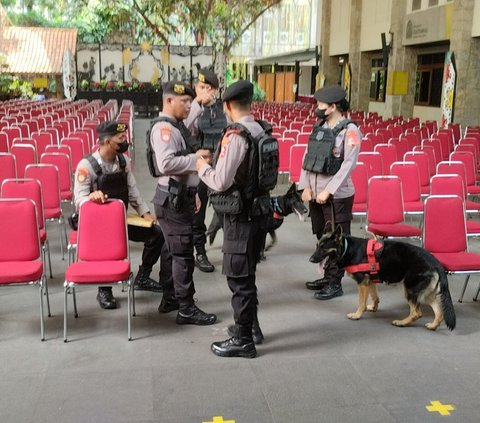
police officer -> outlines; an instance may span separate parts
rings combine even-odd
[[[243,132],[229,126],[226,129],[216,154],[215,170],[201,156],[197,161],[197,167],[200,177],[210,189],[225,195],[231,205],[224,213],[223,273],[227,276],[228,285],[233,294],[232,303],[234,313],[235,331],[229,331],[232,337],[222,342],[214,342],[211,346],[213,353],[219,356],[235,356],[252,358],[256,356],[256,349],[253,337],[254,324],[259,335],[263,338],[256,318],[257,312],[257,293],[255,273],[265,235],[266,220],[267,216],[254,216],[250,214],[252,199],[247,197],[247,187],[250,187],[252,179],[258,177],[249,162],[251,145]],[[223,96],[225,114],[231,121],[243,125],[253,137],[259,136],[264,130],[254,119],[251,113],[251,105],[253,94],[253,86],[250,82],[241,80],[228,87]],[[239,197],[231,194],[237,190],[242,200],[243,206],[234,199]],[[210,197],[215,209],[215,196]],[[270,202],[268,195],[266,200]]]
[[[350,176],[356,165],[362,137],[357,125],[343,116],[350,106],[346,98],[346,91],[339,86],[331,86],[318,90],[314,95],[319,107],[314,111],[319,119],[315,125],[310,136],[306,154],[304,158],[298,189],[303,189],[302,199],[309,202],[309,206],[313,232],[319,240],[324,232],[327,222],[341,225],[345,234],[350,234],[354,193],[354,187]],[[326,300],[343,295],[341,280],[345,272],[334,264],[327,261],[323,278],[305,284],[308,289],[317,290],[313,297],[320,300]]]
[[[189,149],[190,143],[188,139],[191,135],[183,122],[189,113],[194,92],[187,84],[179,82],[167,82],[163,89],[163,109],[151,130],[150,141],[155,154],[157,167],[160,173],[154,199],[155,211],[172,257],[173,284],[164,287],[164,294],[158,310],[165,313],[178,309],[176,320],[177,324],[212,325],[216,320],[216,315],[206,313],[196,306],[193,297],[195,291],[193,279],[194,264],[193,249],[193,232],[192,228],[195,210],[200,207],[196,199],[196,187],[199,181],[196,171],[196,158],[203,156],[210,161],[209,151],[200,149],[195,153]]]
[[[155,222],[154,217],[150,214],[149,209],[140,195],[128,158],[123,155],[128,149],[128,143],[126,137],[127,125],[114,121],[109,121],[100,124],[97,128],[99,140],[99,147],[97,151],[81,160],[77,167],[75,176],[74,191],[75,204],[77,208],[83,200],[88,199],[98,202],[103,202],[108,198],[122,199],[127,208],[129,203],[137,212],[141,216],[148,221]],[[163,234],[159,226],[153,224],[150,228],[128,225],[129,240],[144,242],[144,248],[142,256],[142,263],[136,276],[134,284],[135,289],[149,290],[156,292],[162,292],[162,285],[149,277],[153,266],[158,260],[162,252],[160,275],[160,283],[167,283],[171,278],[171,261],[164,240]],[[116,309],[116,301],[113,295],[111,287],[99,287],[97,299],[103,309]]]
[[[196,96],[192,104],[189,116],[185,121],[185,124],[190,131],[197,144],[202,148],[207,149],[213,154],[220,140],[221,134],[227,123],[221,100],[217,100],[219,83],[218,79],[215,73],[208,69],[201,69],[198,74],[198,81],[195,88]],[[193,229],[193,236],[196,253],[195,264],[202,272],[214,272],[214,267],[210,262],[207,256],[205,247],[206,241],[206,236],[205,215],[208,202],[207,187],[201,180],[197,188],[201,204],[199,212],[195,214]]]

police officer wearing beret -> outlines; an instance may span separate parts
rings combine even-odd
[[[346,98],[346,91],[339,86],[330,86],[319,90],[314,94],[318,107],[315,112],[319,119],[315,125],[310,136],[306,154],[304,158],[298,189],[303,189],[302,199],[309,202],[309,206],[313,232],[318,240],[323,235],[327,222],[331,222],[342,227],[344,234],[350,234],[354,193],[354,189],[351,174],[356,165],[362,136],[356,124],[342,116],[349,109],[349,104]],[[327,300],[344,294],[340,283],[345,272],[334,264],[327,261],[325,265],[324,278],[305,283],[308,289],[317,290],[313,297],[320,300]]]
[[[127,208],[129,203],[144,219],[153,223],[156,219],[151,215],[148,207],[140,195],[134,176],[131,170],[130,160],[122,154],[128,150],[128,144],[126,136],[127,125],[113,121],[108,121],[100,124],[97,128],[99,140],[99,147],[97,151],[83,158],[78,164],[75,175],[74,192],[75,204],[78,210],[80,203],[86,199],[100,203],[109,198],[121,199]],[[163,234],[159,226],[143,227],[128,225],[128,235],[130,240],[144,243],[144,249],[142,255],[142,263],[136,276],[134,284],[135,289],[147,290],[161,293],[162,285],[149,277],[152,268],[162,254],[160,274],[160,283],[167,283],[171,278],[171,261],[164,240]],[[116,301],[113,295],[111,287],[99,287],[97,299],[103,309],[116,309]]]
[[[227,125],[226,115],[223,111],[223,105],[221,100],[217,99],[219,84],[218,78],[214,72],[208,69],[201,69],[198,73],[198,81],[195,87],[196,96],[192,103],[191,109],[188,117],[185,121],[185,124],[190,131],[197,144],[201,148],[208,149],[212,154],[215,150],[220,140],[222,131]],[[207,256],[205,247],[206,241],[206,235],[205,216],[208,200],[207,187],[202,180],[197,187],[201,205],[200,210],[195,216],[193,230],[194,244],[196,252],[195,264],[202,272],[214,272],[214,267],[210,262]]]
[[[153,202],[160,227],[164,234],[172,259],[173,284],[164,287],[163,297],[158,310],[163,313],[178,310],[176,320],[177,324],[210,325],[216,323],[216,315],[206,313],[196,306],[193,298],[195,291],[193,279],[194,264],[193,245],[193,222],[195,212],[200,206],[196,193],[199,180],[196,170],[196,158],[203,156],[210,161],[210,152],[201,148],[195,152],[191,149],[190,133],[183,123],[189,113],[194,92],[187,84],[179,82],[167,82],[163,89],[163,110],[155,121],[151,131],[150,142],[155,154],[156,164],[160,174]]]
[[[253,337],[255,330],[260,342],[263,338],[257,321],[257,293],[255,273],[265,235],[266,216],[252,216],[249,211],[252,200],[248,201],[247,191],[256,175],[250,175],[251,169],[249,165],[251,144],[243,132],[239,132],[235,127],[227,126],[215,157],[216,162],[214,169],[202,158],[197,159],[197,168],[200,177],[209,188],[230,198],[233,189],[238,191],[243,203],[243,207],[224,213],[223,272],[227,278],[228,285],[233,294],[232,299],[235,327],[229,329],[230,338],[222,342],[214,342],[211,346],[213,353],[219,356],[234,356],[252,358],[256,356],[256,349]],[[252,137],[258,137],[264,129],[254,119],[251,113],[251,105],[253,94],[253,86],[250,82],[241,80],[228,87],[223,96],[225,114],[232,122],[243,125],[250,133]],[[215,209],[214,196],[210,198]]]

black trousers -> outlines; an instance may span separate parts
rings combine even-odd
[[[161,284],[168,283],[172,276],[172,263],[171,256],[169,253],[162,230],[157,224],[149,228],[127,225],[129,241],[141,242],[145,243],[142,255],[142,267],[150,271],[161,256],[159,279]]]
[[[164,285],[164,295],[177,298],[181,310],[193,305],[193,296],[195,292],[193,280],[194,263],[193,232],[192,228],[194,215],[195,199],[193,195],[185,199],[180,210],[176,210],[171,203],[168,193],[163,191],[157,186],[154,202],[156,215],[170,253],[172,261],[172,283]]]
[[[235,325],[250,331],[257,314],[257,307],[256,266],[259,260],[261,251],[265,236],[266,217],[249,220],[243,216],[224,215],[223,272],[226,276],[229,288],[232,293],[231,303],[233,308]]]
[[[201,202],[201,206],[199,211],[194,215],[193,226],[193,241],[195,249],[198,254],[205,254],[206,235],[205,234],[207,229],[205,224],[205,220],[206,210],[208,203],[208,188],[206,184],[201,180],[197,188],[197,193],[199,197]]]
[[[329,200],[326,204],[320,204],[314,201],[309,201],[309,207],[312,226],[312,231],[316,236],[319,240],[324,232],[327,225],[341,225],[344,235],[350,235],[351,231],[351,226],[353,202],[354,196],[345,198]],[[333,283],[340,283],[344,275],[344,270],[339,268],[336,263],[326,262],[325,269],[325,278],[330,280]],[[330,226],[329,230],[335,229]]]

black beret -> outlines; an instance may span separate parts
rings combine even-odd
[[[204,68],[205,69],[201,69],[198,73],[198,81],[211,85],[214,89],[219,87],[219,81],[217,75],[212,71],[208,69]]]
[[[252,101],[253,95],[254,87],[252,83],[246,80],[239,80],[228,87],[225,91],[223,97],[223,101],[243,101],[248,102]]]
[[[172,81],[170,82],[166,82],[163,86],[163,94],[180,95],[178,96],[184,95],[188,95],[194,98],[195,94],[192,88],[188,84],[181,82],[176,81]]]
[[[126,124],[125,123],[121,123],[114,121],[107,121],[99,124],[96,129],[98,135],[112,135],[112,136],[117,134],[126,132],[128,128]]]
[[[314,99],[323,103],[332,104],[337,103],[346,98],[347,94],[345,90],[336,84],[335,86],[331,86],[323,88],[319,90],[314,93]]]

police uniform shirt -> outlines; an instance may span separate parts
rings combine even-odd
[[[354,186],[350,175],[355,167],[357,162],[362,137],[358,127],[354,124],[350,124],[337,135],[333,154],[337,157],[343,156],[344,160],[338,172],[334,175],[325,175],[307,171],[302,168],[299,183],[299,190],[306,188],[312,188],[312,196],[314,198],[324,190],[327,190],[330,194],[336,198],[347,198],[354,195]],[[327,122],[322,127],[328,127]]]
[[[158,182],[159,185],[168,186],[168,182],[170,177],[187,185],[193,187],[197,186],[199,181],[196,171],[196,161],[197,157],[194,153],[183,156],[175,156],[175,153],[186,149],[186,144],[179,130],[168,122],[158,122],[153,126],[151,134],[151,143],[155,153],[158,169],[164,176],[159,177]],[[172,119],[172,117],[164,113],[159,113],[160,117],[164,116]]]
[[[85,157],[78,164],[75,174],[74,193],[75,205],[77,209],[82,201],[88,198],[90,193],[98,189],[96,183],[97,179],[97,175],[90,163]],[[126,160],[127,183],[128,187],[129,203],[136,211],[141,216],[150,210],[141,196],[137,186],[135,178],[131,170],[130,159],[124,156]],[[102,159],[99,152],[97,151],[92,154],[94,159],[98,162],[104,174],[117,173],[121,171],[118,158],[116,156],[114,162],[109,162]]]
[[[201,106],[195,98],[191,104],[191,108],[188,117],[184,121],[185,126],[188,128],[194,138],[198,137],[199,133],[198,126],[198,119],[203,111],[204,109],[202,105]]]
[[[199,175],[202,180],[207,186],[216,191],[221,192],[225,191],[233,185],[235,176],[238,169],[244,160],[248,149],[248,143],[242,135],[227,132],[224,136],[221,142],[221,150],[214,170],[209,164],[204,164],[199,171]],[[257,137],[263,130],[261,126],[255,121],[252,115],[241,117],[237,122],[243,125],[249,130],[253,137]]]

